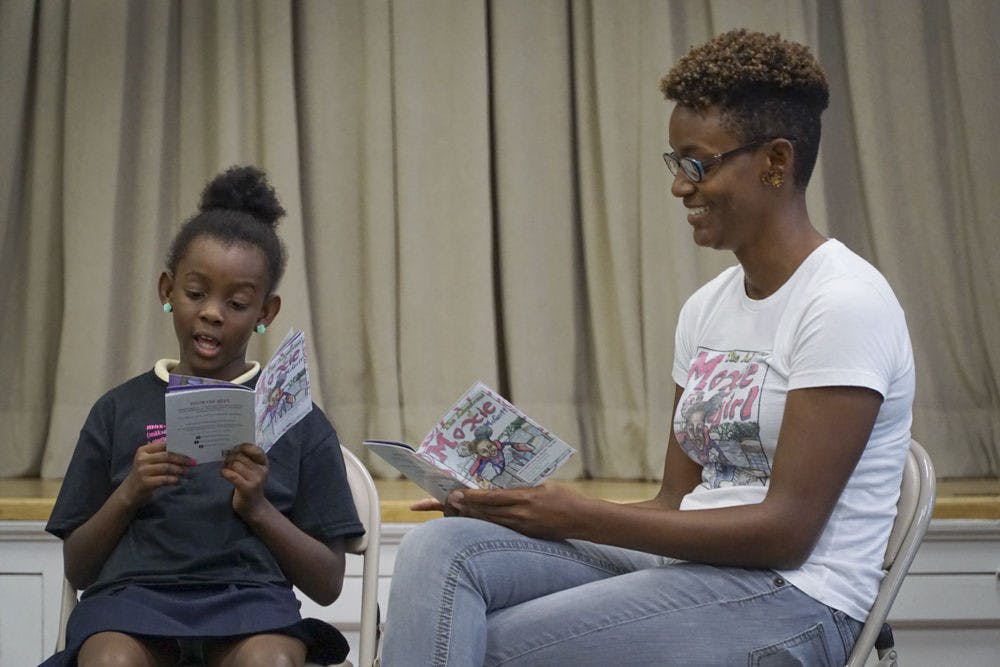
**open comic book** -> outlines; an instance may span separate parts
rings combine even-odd
[[[549,432],[483,383],[478,382],[466,391],[428,434],[416,450],[404,442],[367,439],[363,444],[391,464],[407,477],[438,500],[444,502],[449,492],[457,487],[482,488],[507,488],[539,485],[575,452],[573,448]]]
[[[234,383],[171,373],[165,397],[168,450],[182,453],[200,463],[223,460],[227,451],[244,442],[256,443],[266,452],[289,429],[311,411],[312,405],[306,360],[304,334],[294,328],[283,340],[270,360],[261,370],[255,389]]]

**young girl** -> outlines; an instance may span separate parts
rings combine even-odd
[[[363,533],[348,487],[337,434],[317,406],[266,453],[254,444],[240,443],[223,462],[194,465],[187,457],[169,451],[169,433],[165,432],[164,395],[169,372],[255,385],[260,364],[246,361],[247,344],[255,331],[261,334],[277,315],[282,301],[275,292],[285,267],[285,253],[274,227],[284,212],[263,173],[254,167],[232,168],[215,178],[203,192],[199,213],[186,222],[174,240],[158,286],[163,309],[172,318],[179,345],[179,360],[160,360],[153,369],[108,392],[94,405],[84,426],[46,529],[64,541],[65,575],[84,594],[67,622],[67,648],[43,664],[94,664],[167,665],[181,662],[214,665],[302,665],[307,659],[326,664],[344,659],[347,643],[336,629],[316,619],[302,619],[292,584],[323,606],[332,603],[341,591],[344,569],[344,539]]]

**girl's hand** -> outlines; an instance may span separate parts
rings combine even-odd
[[[176,453],[167,451],[165,440],[140,446],[136,451],[131,469],[117,491],[121,496],[126,506],[134,511],[149,502],[154,491],[161,486],[177,484],[180,478],[194,462],[186,456]]]
[[[268,461],[265,452],[258,446],[246,442],[229,451],[226,457],[220,474],[234,485],[232,507],[237,514],[249,522],[252,516],[267,505],[267,501],[264,495],[264,488],[268,473]]]
[[[454,491],[449,495],[446,510],[450,508],[460,516],[482,519],[510,528],[530,537],[557,540],[580,536],[587,498],[563,486],[543,484],[535,487],[490,490],[462,489]]]

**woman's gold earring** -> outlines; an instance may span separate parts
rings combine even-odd
[[[781,188],[783,184],[783,172],[778,169],[772,169],[767,172],[761,174],[760,180],[765,185],[767,185],[775,189]]]

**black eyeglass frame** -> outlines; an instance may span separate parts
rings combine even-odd
[[[720,163],[725,159],[739,153],[756,148],[776,138],[771,138],[752,142],[713,156],[703,161],[689,157],[679,157],[673,152],[663,152],[663,158],[671,174],[676,176],[680,169],[684,174],[691,182],[698,183],[704,179],[709,169]]]

